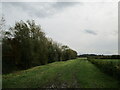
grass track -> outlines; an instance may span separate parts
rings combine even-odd
[[[21,71],[19,72],[6,75],[3,75],[3,88],[40,88],[44,87],[53,88],[120,88],[120,86],[119,81],[103,73],[96,67],[88,61],[85,59],[79,59],[79,58],[75,60],[64,61],[60,62],[56,62],[49,64],[32,68],[27,70]]]

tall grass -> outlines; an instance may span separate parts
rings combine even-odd
[[[102,71],[110,75],[116,77],[114,78],[120,79],[120,60],[116,59],[95,59],[89,58],[88,60],[95,65]]]

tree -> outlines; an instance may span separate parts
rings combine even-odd
[[[2,40],[4,36],[5,28],[5,20],[3,16],[0,20],[0,43],[2,43]]]
[[[77,56],[77,52],[69,48],[69,47],[65,45],[63,46],[62,47],[62,59],[64,60],[75,59]]]
[[[10,66],[14,67],[17,69],[12,68],[11,70],[22,69],[26,69],[35,66],[39,65],[43,65],[49,63],[57,61],[68,60],[74,58],[76,58],[76,52],[68,47],[68,46],[62,45],[56,42],[51,39],[46,37],[44,32],[42,30],[40,25],[35,24],[34,20],[30,21],[29,20],[25,22],[24,21],[16,22],[14,26],[9,29],[10,30],[5,32],[5,37],[3,39],[3,57],[4,61],[3,62],[5,67],[8,67],[7,64],[9,64],[9,69],[10,68],[11,68]]]

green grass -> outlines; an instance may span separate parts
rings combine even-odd
[[[49,64],[41,66],[39,66],[26,70],[18,72],[5,75],[3,75],[3,88],[45,88],[43,87],[52,88],[116,88],[120,87],[119,81],[118,81],[112,77],[108,76],[108,75],[103,73],[95,66],[85,59],[79,59],[78,57],[78,59],[66,61],[58,62],[56,62]]]
[[[120,80],[120,60],[116,59],[88,59],[89,61],[95,65],[103,72],[107,74],[115,77],[115,78]]]

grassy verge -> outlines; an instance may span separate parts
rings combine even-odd
[[[103,73],[86,59],[79,59],[78,57],[78,59],[66,61],[59,62],[55,62],[50,64],[36,67],[30,69],[15,73],[12,73],[7,75],[3,75],[3,88],[40,88],[38,87],[42,88],[46,87],[49,88],[116,88],[120,87],[119,85],[119,81]]]
[[[91,62],[99,68],[100,68],[100,70],[110,75],[115,77],[116,78],[120,80],[120,76],[119,78],[120,74],[120,60],[116,59],[89,59],[90,63]]]

